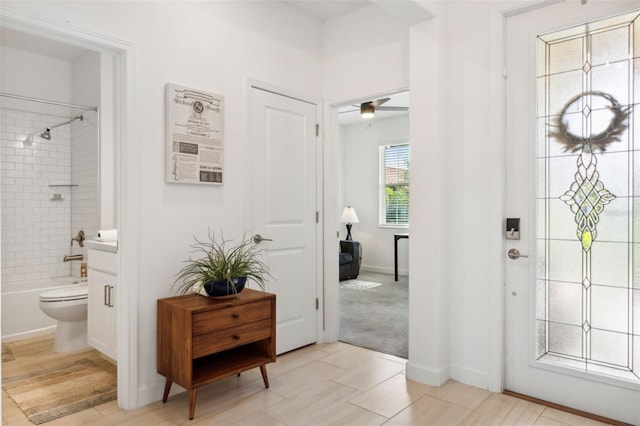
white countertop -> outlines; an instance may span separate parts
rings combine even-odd
[[[93,249],[103,251],[115,253],[118,251],[118,241],[110,242],[106,242],[91,240],[85,240],[84,244],[85,243],[89,249]]]

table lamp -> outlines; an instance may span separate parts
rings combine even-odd
[[[343,223],[346,223],[347,233],[346,240],[352,240],[351,232],[351,228],[353,223],[360,223],[357,215],[355,209],[350,206],[343,209],[340,221]]]

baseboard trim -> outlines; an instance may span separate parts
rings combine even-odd
[[[412,380],[432,386],[441,386],[447,382],[450,378],[449,366],[446,366],[439,369],[435,369],[415,364],[409,360],[406,365],[406,377]]]
[[[633,426],[630,424],[626,423],[594,414],[586,412],[565,406],[519,393],[511,391],[505,389],[502,393],[506,395],[555,409],[566,412],[611,425],[618,426]]]
[[[484,389],[488,389],[488,384],[489,376],[487,372],[476,370],[466,367],[460,367],[450,366],[450,373],[451,379],[465,384]]]
[[[3,336],[2,337],[2,342],[5,343],[26,339],[34,338],[42,336],[51,335],[55,335],[57,327],[56,325],[51,326],[39,329]]]
[[[155,381],[152,385],[143,387],[140,388],[137,396],[138,398],[138,403],[140,407],[156,402],[160,400],[162,396],[164,391],[164,387],[166,379],[164,377],[159,381]],[[170,392],[169,397],[186,391],[185,389],[176,383],[173,383]],[[185,408],[186,411],[186,405]]]
[[[363,264],[360,268],[360,272],[365,272],[380,273],[392,275],[394,274],[394,269],[391,267],[384,267],[368,265]],[[408,270],[399,268],[398,272],[399,276],[408,276]]]

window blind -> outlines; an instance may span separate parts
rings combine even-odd
[[[380,181],[379,212],[379,221],[380,225],[401,225],[405,226],[409,224],[409,171],[410,155],[409,144],[397,144],[395,145],[384,145],[380,146],[380,167],[379,171]]]

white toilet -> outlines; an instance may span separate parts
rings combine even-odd
[[[87,320],[88,284],[77,284],[70,286],[56,289],[44,292],[40,296],[40,307],[43,312],[50,317],[57,320],[57,328],[54,348],[56,352],[68,352],[82,349],[87,347]]]

